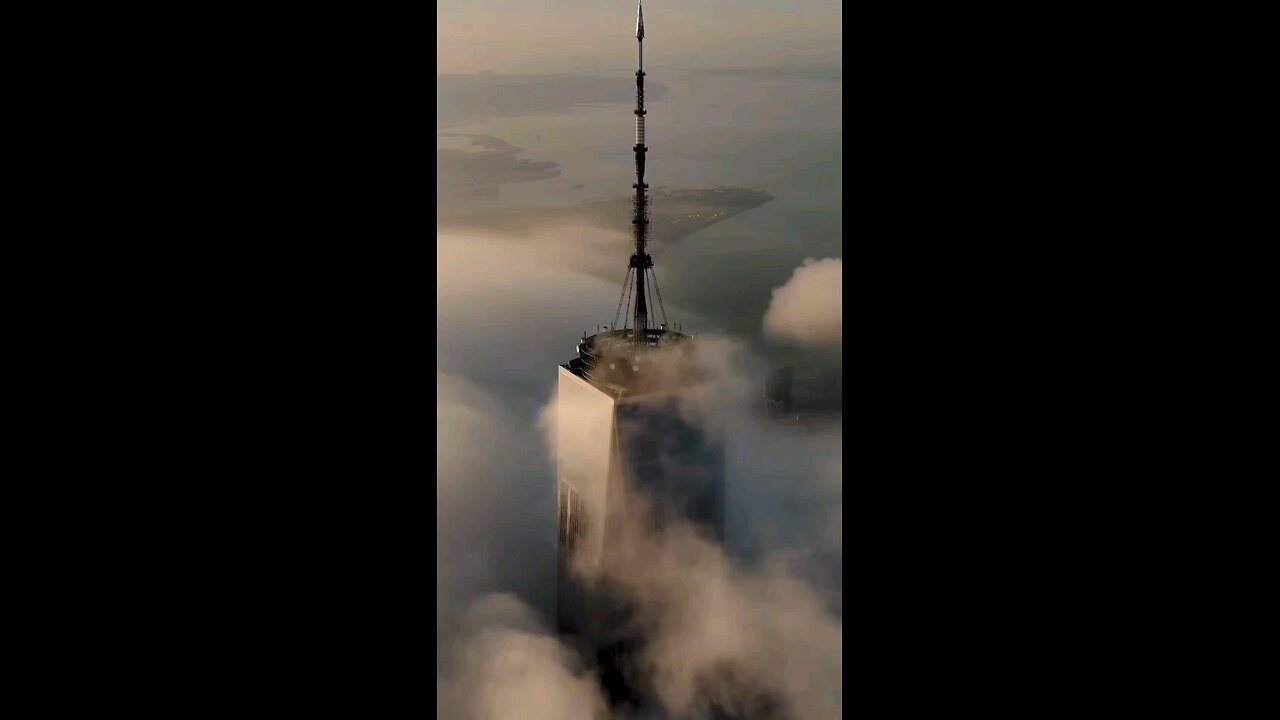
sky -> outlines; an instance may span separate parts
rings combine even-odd
[[[507,74],[587,72],[619,72],[633,67],[636,53],[634,34],[635,3],[630,0],[542,0],[538,2],[507,0],[437,0],[437,74],[489,72]],[[797,0],[793,2],[765,2],[761,0],[653,0],[645,4],[647,62],[655,70],[821,64],[838,64],[841,54],[841,3],[834,0]]]

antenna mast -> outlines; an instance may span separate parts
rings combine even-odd
[[[636,72],[636,142],[634,146],[637,182],[632,186],[635,190],[632,220],[635,244],[635,252],[631,257],[629,266],[635,277],[636,302],[634,312],[634,329],[635,347],[638,349],[647,343],[646,332],[649,326],[645,292],[645,276],[653,265],[651,257],[646,253],[648,219],[646,190],[648,186],[644,181],[645,157],[646,153],[644,119],[644,98],[643,43],[644,33],[642,4],[638,4],[636,34],[638,45],[638,68]]]

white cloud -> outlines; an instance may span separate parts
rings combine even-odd
[[[531,720],[603,720],[609,716],[603,695],[593,674],[581,668],[574,654],[547,632],[531,608],[512,594],[496,594],[485,597],[473,604],[462,621],[463,640],[455,647],[445,675],[437,677],[437,716],[470,720],[508,720],[513,717]]]
[[[773,297],[763,321],[765,333],[773,337],[807,343],[839,346],[842,342],[842,261],[839,257],[816,260],[809,258],[795,271],[787,283],[773,291]]]

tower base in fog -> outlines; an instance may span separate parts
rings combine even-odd
[[[578,608],[572,569],[589,576],[616,557],[627,532],[629,496],[642,495],[649,516],[645,522],[661,526],[669,522],[687,522],[699,525],[712,537],[724,538],[724,447],[718,436],[694,424],[682,408],[679,391],[624,397],[614,396],[563,365],[559,368],[556,431],[560,571],[557,615],[564,632],[585,632],[586,608]]]
[[[656,342],[648,353],[615,355],[599,352],[617,332],[584,339],[579,358],[558,369],[556,428],[558,527],[557,623],[560,631],[599,664],[605,686],[615,703],[639,700],[625,681],[627,656],[639,638],[628,637],[626,604],[608,596],[597,581],[605,570],[627,572],[619,566],[629,534],[642,522],[647,530],[658,530],[671,523],[693,523],[718,540],[724,535],[724,446],[715,428],[707,428],[709,414],[699,414],[696,422],[689,416],[687,374],[662,372],[675,367],[673,357],[664,357]],[[648,382],[636,377],[636,367],[664,380]],[[608,372],[625,360],[629,375]]]

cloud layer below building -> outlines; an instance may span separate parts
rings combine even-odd
[[[625,269],[617,251],[630,243],[626,234],[570,222],[510,234],[461,225],[440,229],[437,239],[437,641],[439,716],[462,718],[600,718],[604,711],[591,666],[573,655],[550,630],[556,551],[553,463],[536,424],[555,383],[555,364],[573,355],[573,328],[594,332],[602,305],[612,311]],[[685,528],[657,537],[638,536],[635,551],[646,555],[643,572],[611,576],[641,603],[649,644],[640,666],[669,710],[694,718],[712,702],[741,710],[753,703],[775,703],[800,719],[838,716],[841,620],[838,561],[840,553],[840,427],[805,433],[769,425],[753,413],[765,366],[741,339],[702,334],[699,353],[720,370],[712,392],[693,397],[690,417],[719,411],[729,438],[729,548],[710,542]],[[696,328],[697,317],[669,304],[667,309]],[[612,265],[617,270],[614,284],[599,279]]]

